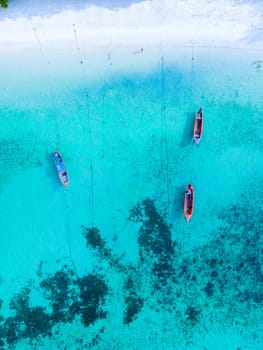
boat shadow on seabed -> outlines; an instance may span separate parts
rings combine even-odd
[[[174,190],[175,195],[173,199],[173,206],[172,211],[174,218],[174,220],[181,219],[182,219],[183,215],[182,208],[183,202],[184,204],[184,200],[185,186],[183,185],[179,185],[181,186],[176,186]]]
[[[46,172],[45,178],[50,180],[50,184],[52,188],[52,190],[59,190],[61,186],[60,180],[56,174],[56,170],[54,167],[54,163],[52,157],[50,157],[50,152],[46,152],[46,161],[45,174]]]
[[[196,113],[193,112],[185,114],[185,123],[182,137],[181,146],[184,147],[188,145],[192,142],[193,138],[192,126],[195,118],[195,114]]]

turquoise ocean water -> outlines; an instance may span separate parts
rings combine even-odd
[[[77,50],[73,39],[72,47],[67,49],[36,43],[35,48],[10,51],[0,57],[0,215],[1,219],[0,298],[0,349],[7,349],[196,349],[258,350],[263,348],[262,309],[263,304],[262,239],[262,122],[263,105],[262,100],[263,69],[258,62],[261,52],[251,50],[171,47],[145,48],[142,54],[137,48],[83,49]],[[69,191],[65,191],[59,182],[52,159],[54,149],[60,152],[67,166],[70,180]],[[183,196],[187,183],[192,183],[195,189],[195,205],[193,217],[188,225],[183,217]],[[204,110],[204,132],[199,146],[192,143],[193,118],[200,106]]]

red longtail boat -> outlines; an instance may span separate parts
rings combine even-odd
[[[186,189],[184,199],[184,215],[187,221],[189,221],[191,218],[193,213],[194,201],[194,189],[192,185],[190,184],[189,184]]]

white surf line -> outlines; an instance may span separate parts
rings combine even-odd
[[[76,26],[77,25],[73,24],[74,38],[76,44],[76,48],[79,56],[81,67],[83,85],[85,89],[85,94],[87,111],[88,125],[89,149],[90,147],[90,190],[89,197],[90,209],[91,225],[94,226],[94,177],[93,158],[93,153],[92,132],[91,120],[89,102],[89,97],[88,90],[85,78],[84,64],[83,66],[84,61],[81,58],[80,48],[78,39]]]

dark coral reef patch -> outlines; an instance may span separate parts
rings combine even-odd
[[[137,296],[133,296],[131,295],[125,299],[126,308],[124,318],[124,324],[127,324],[131,322],[135,319],[135,317],[141,310],[143,306],[143,299]]]
[[[125,305],[124,316],[123,320],[124,324],[128,324],[134,321],[137,317],[137,316],[141,311],[143,307],[144,303],[144,299],[137,294],[141,291],[138,285],[138,281],[140,283],[140,277],[137,272],[136,274],[133,270],[133,273],[130,272],[125,283],[124,283]]]
[[[161,285],[166,286],[168,278],[174,276],[173,259],[175,242],[172,241],[171,231],[165,220],[158,212],[152,199],[145,199],[134,207],[128,220],[133,220],[142,223],[138,233],[138,239],[140,259],[142,264],[152,261],[152,272],[158,279]]]
[[[153,200],[145,199],[134,207],[128,220],[136,222],[135,238],[138,244],[139,260],[134,263],[125,263],[119,255],[114,253],[114,247],[110,248],[97,227],[81,227],[88,248],[93,250],[96,263],[92,274],[79,277],[66,266],[52,274],[46,274],[42,272],[43,261],[37,275],[41,279],[38,288],[45,301],[45,305],[30,306],[30,291],[36,287],[30,284],[14,295],[10,303],[13,315],[7,318],[0,318],[0,346],[12,346],[22,339],[35,339],[39,336],[49,337],[53,331],[53,327],[59,323],[72,323],[77,316],[85,328],[107,317],[104,305],[107,295],[109,299],[115,294],[114,300],[121,298],[124,306],[118,317],[122,319],[124,325],[128,326],[137,319],[145,309],[158,313],[163,311],[171,316],[178,332],[190,337],[196,330],[205,329],[204,319],[212,320],[216,323],[226,325],[238,324],[242,325],[248,322],[250,311],[261,310],[263,306],[263,273],[261,268],[263,257],[263,223],[262,219],[250,220],[252,210],[245,200],[238,205],[220,210],[218,216],[222,223],[220,227],[211,231],[211,240],[189,252],[172,239],[172,230],[177,230],[168,225],[165,215],[160,214]],[[92,339],[90,346],[96,346],[107,330],[106,321],[100,333]],[[119,285],[111,284],[111,276],[118,276]],[[262,212],[258,208],[257,218],[262,218]],[[174,232],[178,238],[181,232]],[[85,340],[81,339],[83,345]]]
[[[199,315],[204,311],[213,317],[213,305],[225,305],[222,309],[227,316],[230,324],[238,315],[241,323],[246,316],[245,310],[255,309],[263,306],[263,275],[260,262],[263,258],[263,238],[260,234],[263,230],[263,220],[248,220],[249,216],[253,217],[254,208],[250,208],[245,201],[230,208],[222,209],[219,216],[223,223],[218,229],[211,232],[212,240],[206,244],[193,250],[191,255],[185,252],[176,242],[172,241],[171,230],[166,221],[157,211],[153,202],[147,199],[136,205],[132,211],[129,219],[135,221],[141,225],[138,232],[138,240],[141,263],[151,265],[151,273],[158,279],[152,279],[154,290],[158,289],[158,298],[156,302],[162,307],[167,307],[168,303],[171,310],[176,310],[178,301],[186,305],[185,313],[189,326],[193,326],[200,321]],[[191,305],[187,304],[189,297],[196,302]],[[262,217],[262,212],[259,207],[258,218]],[[175,297],[169,297],[169,293]],[[176,232],[177,238],[180,233]],[[183,318],[180,322],[184,323]]]
[[[100,250],[101,252],[105,247],[105,240],[102,239],[99,229],[96,227],[93,226],[89,228],[87,227],[82,227],[83,229],[82,233],[86,240],[86,244],[88,248],[89,247]]]
[[[106,296],[108,292],[108,288],[104,280],[101,276],[92,274],[86,275],[80,278],[75,278],[71,270],[65,268],[53,274],[49,274],[46,278],[42,280],[38,288],[46,302],[47,306],[43,307],[40,306],[30,307],[30,293],[32,287],[28,286],[24,288],[18,293],[14,295],[10,303],[10,309],[14,311],[14,316],[9,317],[2,321],[0,329],[0,337],[2,342],[12,345],[24,338],[34,339],[40,336],[51,336],[53,327],[57,324],[63,322],[72,322],[76,316],[80,315],[80,319],[84,326],[88,326],[98,320],[106,317],[106,313],[102,308]]]

